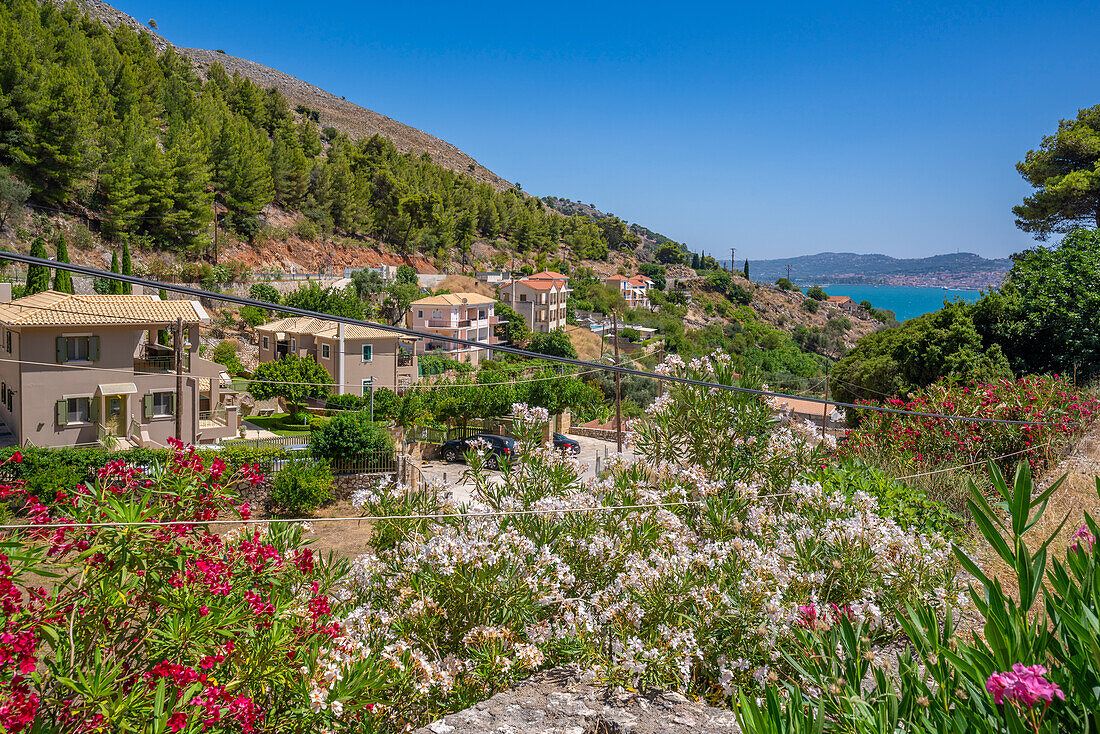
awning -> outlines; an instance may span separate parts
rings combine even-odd
[[[128,383],[117,383],[101,384],[97,386],[97,394],[104,395],[123,395],[136,394],[138,391],[136,385],[132,382]]]

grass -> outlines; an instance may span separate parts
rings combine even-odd
[[[309,431],[309,427],[298,425],[287,426],[283,423],[290,415],[286,413],[277,413],[270,416],[259,417],[253,416],[246,418],[245,422],[250,424],[254,427],[270,431],[281,436],[287,436],[300,434]]]

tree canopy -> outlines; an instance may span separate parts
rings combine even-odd
[[[568,336],[563,329],[559,328],[549,332],[541,332],[533,335],[528,346],[529,350],[541,354],[576,359],[578,355]]]
[[[960,302],[951,302],[938,311],[906,321],[898,328],[882,330],[863,337],[852,351],[836,363],[832,371],[832,394],[835,399],[845,402],[868,400],[877,402],[890,397],[901,397],[944,378],[962,381],[987,380],[1013,376],[1008,361],[997,344],[986,346],[972,319],[973,306]]]
[[[978,330],[988,342],[999,344],[1013,369],[1021,373],[1057,372],[1071,374],[1075,369],[1087,375],[1100,374],[1100,291],[1096,288],[1100,279],[1100,231],[1081,228],[1067,234],[1057,247],[1039,246],[1014,256],[1014,264],[1000,289],[984,295],[975,307],[974,320]]]
[[[1028,151],[1024,160],[1016,164],[1017,170],[1036,191],[1013,209],[1018,227],[1044,241],[1053,233],[1067,232],[1084,225],[1100,228],[1100,105],[1080,110],[1074,120],[1060,120],[1056,133],[1044,137],[1038,149]]]
[[[250,383],[249,392],[254,398],[261,400],[282,397],[292,409],[301,405],[306,398],[324,399],[331,391],[332,378],[326,369],[311,356],[303,358],[293,354],[289,354],[276,361],[259,364],[253,375],[254,381]]]

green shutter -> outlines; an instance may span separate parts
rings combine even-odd
[[[146,420],[152,418],[153,414],[153,396],[151,393],[143,395],[143,416]]]
[[[175,415],[177,407],[176,404],[176,397],[175,393],[171,393],[169,400],[170,400],[169,405],[170,405],[169,412],[171,415]]]
[[[65,337],[60,336],[56,338],[56,359],[57,363],[65,363],[67,360],[67,342]]]
[[[99,423],[101,400],[95,397],[90,398],[88,398],[89,404],[89,421],[93,423]]]
[[[88,357],[90,361],[98,361],[100,354],[100,336],[90,336],[89,340]]]
[[[65,426],[68,421],[68,415],[67,400],[63,399],[56,402],[56,417],[58,426]]]

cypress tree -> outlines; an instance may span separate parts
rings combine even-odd
[[[124,240],[123,243],[121,269],[121,274],[126,275],[132,275],[132,266],[131,257],[128,240]],[[120,289],[119,292],[123,294],[132,294],[132,285],[128,283],[119,282]]]
[[[746,280],[750,279],[749,270],[749,263],[747,259],[745,259],[743,273]]]
[[[27,277],[24,295],[31,295],[49,290],[49,280],[50,268],[40,265],[28,265]],[[48,256],[42,236],[33,239],[29,254],[33,257],[46,259]]]
[[[109,294],[123,294],[123,284],[119,281],[115,280],[111,280]],[[118,255],[117,251],[112,252],[111,272],[117,274],[121,273]]]
[[[53,290],[64,293],[68,293],[72,294],[74,291],[70,272],[62,269],[56,269],[54,275]],[[56,247],[57,253],[56,261],[59,263],[70,263],[67,247],[67,243],[63,234],[59,234]]]

